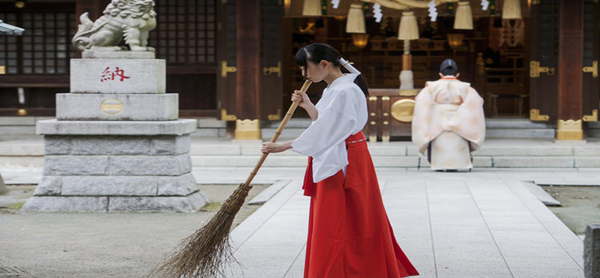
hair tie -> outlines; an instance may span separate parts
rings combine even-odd
[[[342,58],[340,58],[339,61],[340,65],[341,65],[351,73],[354,74],[361,74],[361,72],[359,71],[354,67],[346,60]]]

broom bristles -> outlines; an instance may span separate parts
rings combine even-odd
[[[242,183],[225,202],[220,209],[206,225],[187,238],[182,241],[174,253],[168,256],[165,262],[156,268],[152,273],[154,275],[163,274],[159,277],[214,277],[218,275],[223,275],[223,267],[233,260],[233,251],[229,239],[230,230],[236,215],[244,203],[249,191],[253,187]]]

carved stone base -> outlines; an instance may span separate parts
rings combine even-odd
[[[557,135],[557,140],[583,140],[582,120],[579,120],[576,121],[572,120],[563,121],[565,120],[558,120]]]
[[[239,120],[239,118],[236,122],[235,139],[238,140],[261,140],[260,120],[252,120],[248,119],[244,120]]]
[[[136,121],[169,121],[178,119],[178,94],[69,94],[56,94],[56,116],[59,121],[67,120],[68,121],[80,120],[85,121],[115,121],[119,120]]]
[[[194,131],[197,124],[195,120],[191,120],[190,127],[186,128],[187,120],[167,121],[51,121],[38,121],[38,131],[45,135],[44,175],[34,194],[22,208],[28,211],[97,211],[101,212],[124,211],[171,211],[192,212],[203,206],[206,201],[202,195],[191,172],[192,168],[190,156],[190,133]],[[181,128],[173,129],[173,123]]]

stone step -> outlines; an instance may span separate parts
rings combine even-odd
[[[488,167],[501,168],[600,168],[600,160],[595,156],[511,156],[489,155],[480,155],[474,154],[474,166],[484,168]],[[261,156],[249,154],[247,155],[192,155],[191,159],[193,167],[253,167]],[[373,155],[372,158],[376,167],[417,167],[418,161],[418,156],[414,155]],[[297,154],[272,154],[265,162],[264,167],[305,167],[307,160],[304,156]],[[21,167],[43,167],[44,163],[44,156],[0,156],[0,166]],[[426,158],[422,157],[421,166],[427,166]]]
[[[0,126],[34,126],[38,120],[46,120],[54,118],[52,117],[36,117],[26,116],[23,116],[19,117],[0,117]]]
[[[253,167],[261,157],[258,155],[249,155],[245,156],[191,156],[193,167]],[[376,167],[418,167],[419,156],[373,156],[373,162]],[[303,156],[269,156],[262,166],[266,167],[306,167],[307,163],[307,158]],[[492,157],[474,157],[474,167],[492,167]],[[426,158],[421,158],[421,167],[430,166]]]
[[[2,136],[11,135],[34,135],[36,134],[36,130],[35,125],[24,125],[20,126],[18,125],[6,126],[1,126],[0,124],[0,133]]]
[[[541,156],[537,157],[519,156],[474,156],[473,164],[475,168],[596,168],[600,167],[600,161],[595,157],[553,156]],[[253,167],[260,158],[258,155],[236,156],[210,156],[191,156],[193,167]],[[373,156],[373,162],[375,167],[388,168],[414,168],[418,166],[419,160],[419,156]],[[300,156],[270,156],[263,165],[266,167],[306,167],[307,161],[306,157]],[[429,164],[424,156],[421,160],[421,167],[427,167]]]
[[[527,138],[548,139],[555,138],[555,129],[547,123],[543,122],[532,122],[527,119],[486,119],[487,138]],[[0,117],[0,134],[5,135],[35,135],[35,124],[38,120],[51,119],[46,117]],[[190,136],[195,137],[222,138],[226,137],[226,122],[217,120],[216,118],[200,118],[198,121],[198,129]],[[313,121],[306,118],[299,118],[297,119],[290,119],[280,138],[297,138]],[[261,131],[262,138],[272,138],[281,121],[269,121],[263,123],[263,127]],[[600,137],[600,124],[594,123],[590,123],[589,137]]]
[[[34,167],[39,168],[44,166],[44,157],[42,156],[0,156],[0,167]]]
[[[600,146],[518,146],[507,145],[503,146],[484,146],[472,154],[475,156],[595,156],[600,155]],[[207,145],[194,144],[191,148],[191,154],[200,156],[203,155],[238,155],[242,156],[249,155],[260,155],[260,144],[237,145],[233,144]],[[379,143],[369,145],[369,150],[372,156],[417,156],[417,149],[413,146],[411,142],[395,142],[391,144]],[[278,156],[295,156],[300,154],[298,154],[292,151],[288,152],[278,153],[271,155]]]
[[[543,139],[550,139],[555,138],[555,130],[549,128],[545,129],[515,128],[496,128],[492,129],[486,129],[486,138],[520,138]]]
[[[474,166],[477,168],[582,168],[600,168],[600,159],[593,156],[583,157],[571,156],[474,156]],[[193,155],[191,158],[193,167],[254,167],[261,155],[246,155],[242,156],[234,155]],[[373,160],[376,167],[417,167],[418,163],[418,156],[373,156]],[[307,162],[306,156],[298,155],[279,155],[275,154],[269,156],[264,165],[266,167],[305,167]],[[43,167],[44,163],[44,157],[24,156],[14,157],[0,156],[0,166],[21,167]],[[421,167],[429,166],[424,156],[421,160]]]
[[[226,123],[225,121],[221,121],[215,118],[199,118],[197,119],[198,123],[198,128],[226,128]]]
[[[600,145],[591,143],[584,145],[558,145],[548,142],[548,145],[532,145],[532,142],[525,141],[499,140],[495,140],[485,144],[482,148],[473,153],[474,156],[585,156],[591,157],[594,156],[600,156]],[[224,141],[221,143],[209,143],[195,142],[191,144],[190,154],[198,156],[209,155],[237,155],[241,156],[252,155],[260,155],[260,143],[256,141],[244,143],[232,143],[228,141]],[[12,141],[0,142],[0,157],[44,157],[44,144],[42,140],[14,140]],[[372,156],[418,156],[417,149],[413,146],[412,142],[399,142],[383,143],[380,142],[376,143],[369,143],[369,149]],[[296,152],[290,151],[271,155],[275,156],[300,156]]]
[[[283,131],[280,137],[283,138],[296,138],[300,136],[305,129],[306,131],[306,127],[287,127],[286,125],[286,127]],[[273,137],[277,129],[278,128],[263,128],[261,131],[261,135],[263,139],[267,140]]]
[[[486,138],[521,138],[544,139],[550,139],[555,138],[555,130],[551,128],[488,128],[486,131]],[[290,138],[295,138],[301,135],[306,128],[287,128],[282,132],[281,137]],[[262,138],[271,138],[275,132],[277,128],[263,128],[261,132]],[[593,134],[600,134],[600,129],[596,132]]]
[[[226,128],[198,128],[198,129],[190,134],[190,136],[195,138],[198,137],[203,138],[201,137],[218,138],[222,138],[226,137]]]
[[[533,122],[528,119],[506,119],[486,118],[486,128],[532,128],[536,129],[545,128],[553,128],[545,122]],[[301,128],[305,128],[309,126],[312,122],[312,120],[307,118],[292,118],[285,127]],[[277,128],[281,121],[271,121],[267,122],[263,125],[263,128]],[[597,126],[600,128],[600,125]]]
[[[512,145],[510,140],[505,141],[492,141],[473,153],[474,156],[600,156],[600,145],[595,144],[579,145],[572,146],[564,145],[556,145],[548,142],[548,145],[531,145],[524,142],[514,142]],[[202,143],[196,142],[191,145],[190,154],[199,156],[206,155],[260,155],[260,143],[256,142],[242,143],[237,144],[228,142],[218,143]],[[44,156],[44,143],[40,140],[15,140],[15,141],[0,142],[0,157],[17,157],[21,156],[34,157],[40,157]],[[372,156],[417,156],[417,150],[411,142],[401,142],[379,143],[369,143],[369,150]],[[292,151],[273,154],[273,156],[295,156],[300,155]]]
[[[528,119],[504,119],[486,118],[486,128],[489,129],[503,128],[520,129],[537,129],[554,128],[551,126],[549,126],[547,122],[533,122]]]
[[[44,156],[44,145],[43,141],[39,140],[33,141],[25,141],[27,140],[20,141],[16,141],[2,142],[0,145],[0,157],[5,156]]]
[[[308,118],[291,118],[286,125],[286,128],[305,128],[309,126],[312,122],[312,120]],[[268,121],[270,122],[265,122],[262,124],[262,128],[272,128],[277,129],[282,121]]]
[[[546,139],[555,138],[555,129],[547,123],[543,122],[533,122],[527,119],[486,119],[486,138],[544,138]],[[281,136],[287,138],[294,138],[299,136],[312,122],[310,119],[291,119],[286,126]],[[265,124],[261,132],[263,138],[271,138],[279,125],[280,121],[273,121]]]
[[[38,139],[33,139],[29,138],[25,139],[18,138],[12,139],[3,134],[3,140],[11,140],[9,141],[0,142],[0,165],[6,166],[27,167],[42,167],[44,163],[44,142],[36,136]]]
[[[600,128],[591,128],[591,126],[588,130],[588,137],[600,137]]]
[[[600,122],[587,122],[589,128],[592,129],[600,129]]]

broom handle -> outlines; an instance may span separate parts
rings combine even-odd
[[[298,105],[298,102],[293,102],[272,138],[270,142],[275,143],[278,139],[286,125],[291,118],[295,111]],[[261,157],[248,177],[245,183],[246,185],[250,185],[251,182],[266,159],[269,153],[263,153]],[[300,91],[305,94],[312,83],[310,80],[306,80],[303,85]]]

